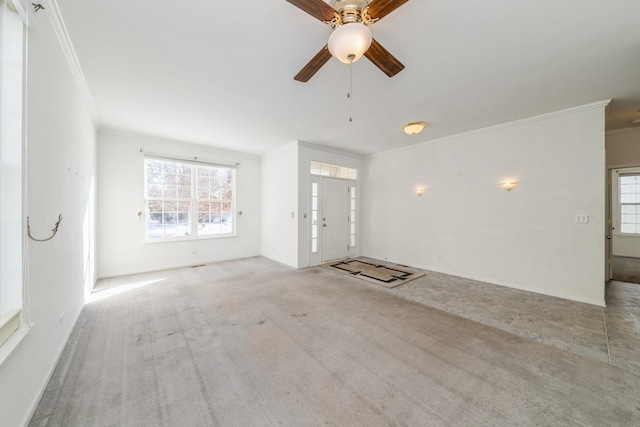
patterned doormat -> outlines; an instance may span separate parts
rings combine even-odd
[[[419,277],[424,276],[424,273],[420,273],[413,271],[406,267],[392,264],[384,265],[355,259],[329,263],[321,266],[329,269],[363,279],[389,288],[393,288],[408,282]]]

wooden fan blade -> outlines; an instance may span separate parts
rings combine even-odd
[[[381,19],[408,1],[409,0],[373,0],[369,5],[369,14],[372,18],[376,19]]]
[[[321,0],[285,0],[297,7],[306,12],[317,19],[321,21],[327,21],[331,20],[334,16],[335,10],[328,4]]]
[[[401,63],[388,51],[373,38],[371,45],[364,55],[389,77],[392,77],[404,69],[404,65]]]
[[[325,45],[300,71],[294,78],[294,80],[302,82],[306,82],[328,61],[332,56],[328,49],[328,45]]]

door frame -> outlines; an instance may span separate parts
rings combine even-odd
[[[605,211],[606,215],[605,220],[605,281],[610,281],[613,276],[613,257],[612,253],[613,223],[612,224],[613,216],[613,196],[612,189],[613,173],[614,169],[609,167],[606,171],[605,190],[606,194],[605,201]]]
[[[360,188],[358,180],[340,178],[311,174],[308,188],[309,196],[307,201],[309,216],[308,224],[307,228],[308,240],[307,250],[309,254],[309,265],[314,266],[323,264],[321,248],[323,243],[322,240],[321,222],[322,217],[322,182],[323,178],[327,178],[348,181],[349,189],[356,188],[355,207],[355,245],[349,245],[350,250],[349,257],[359,256],[360,236]],[[317,251],[313,252],[313,196],[313,187],[314,183],[318,185],[317,216],[318,220]]]
[[[607,220],[607,239],[608,243],[606,246],[607,277],[607,281],[613,279],[613,263],[614,249],[616,239],[640,239],[640,235],[633,235],[621,236],[619,231],[616,227],[620,228],[620,214],[619,176],[619,172],[640,173],[640,166],[626,166],[622,167],[616,167],[608,168],[607,189],[608,193],[607,202],[608,206],[607,213],[609,217]],[[621,241],[618,241],[618,248],[619,250]],[[633,256],[624,254],[618,256]],[[640,249],[637,255],[640,258]]]

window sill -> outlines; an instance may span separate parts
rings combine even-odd
[[[0,368],[12,353],[18,346],[22,340],[26,337],[28,333],[34,325],[33,323],[31,324],[24,324],[19,327],[7,340],[0,348]]]
[[[215,235],[192,237],[184,237],[168,238],[146,239],[142,242],[145,244],[170,243],[173,242],[200,241],[205,240],[211,240],[229,238],[234,238],[238,235],[234,233],[232,234]]]

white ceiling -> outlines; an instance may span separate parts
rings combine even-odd
[[[407,67],[390,79],[365,58],[353,65],[354,96],[351,108],[347,100],[348,68],[333,58],[307,83],[294,82],[293,77],[325,44],[331,29],[284,0],[134,0],[87,1],[83,0],[57,0],[92,96],[100,126],[261,154],[296,140],[300,140],[365,155],[613,97],[606,129],[631,128],[630,121],[640,117],[640,6],[639,0],[411,0],[371,27],[374,37]],[[401,124],[415,120],[426,120],[430,126],[417,138],[402,134]],[[354,122],[349,123],[350,107]]]

